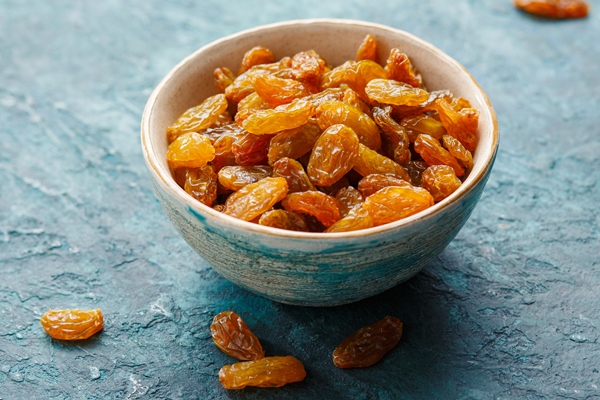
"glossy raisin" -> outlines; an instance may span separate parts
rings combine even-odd
[[[376,150],[381,146],[381,138],[379,130],[376,124],[371,118],[356,107],[340,101],[325,101],[317,109],[318,122],[321,129],[324,130],[333,125],[339,124],[343,124],[351,128],[358,135],[359,141],[371,149]]]
[[[454,169],[457,176],[461,176],[465,173],[464,169],[454,156],[441,146],[440,142],[428,135],[420,134],[415,141],[414,146],[415,151],[420,154],[423,159],[430,165],[449,165]]]
[[[402,335],[402,323],[398,318],[391,316],[386,316],[385,318],[373,324],[361,328],[341,342],[335,349],[333,353],[333,362],[339,368],[350,368],[367,367],[376,363],[384,357],[391,349],[395,347],[400,340]]]
[[[232,152],[234,155],[236,163],[243,166],[266,164],[267,162],[267,157],[269,149],[269,145],[272,135],[257,135],[244,131],[245,133],[238,137],[232,145]]]
[[[589,7],[586,1],[582,0],[514,0],[514,6],[526,12],[540,16],[553,19],[582,18],[586,17],[588,15]]]
[[[281,204],[287,211],[308,214],[315,217],[326,227],[330,226],[341,218],[340,206],[337,200],[333,197],[319,191],[305,191],[288,194],[282,201]]]
[[[296,159],[311,151],[322,132],[316,120],[311,118],[307,123],[297,128],[286,130],[274,136],[270,141],[268,152],[268,162],[271,166],[278,160],[285,157]]]
[[[276,178],[270,177],[248,185],[230,195],[225,202],[225,209],[224,213],[234,217],[248,221],[255,219],[263,213],[267,211],[286,196],[288,189],[286,179],[279,177]]]
[[[261,215],[258,223],[264,226],[268,226],[276,228],[294,231],[309,231],[309,228],[303,216],[299,214],[280,209],[276,209],[274,210],[268,211]]]
[[[346,125],[340,124],[336,124],[328,127],[320,136],[317,140],[311,154],[307,168],[307,172],[310,179],[315,185],[322,186],[330,186],[344,176],[348,171],[352,169],[359,152],[359,138],[352,128]]]
[[[410,141],[410,142],[414,142],[419,134],[426,134],[434,138],[439,140],[446,134],[446,130],[441,122],[431,116],[424,114],[419,114],[401,119],[401,125],[405,130]]]
[[[280,387],[290,383],[302,381],[306,377],[306,373],[303,364],[297,359],[291,356],[283,357],[265,357],[259,360],[242,362],[230,365],[226,365],[221,368],[219,372],[219,380],[224,388],[229,389],[242,389],[248,386],[255,387]]]
[[[307,123],[312,116],[314,110],[312,103],[303,99],[297,99],[288,104],[281,105],[273,109],[264,110],[260,110],[254,113],[244,120],[242,125],[248,131],[256,135],[273,134],[286,130],[298,127]]]
[[[473,165],[473,158],[471,152],[464,147],[457,139],[449,135],[443,135],[442,139],[444,147],[458,160],[459,160],[466,170],[472,169]]]
[[[55,339],[64,340],[77,340],[86,339],[103,329],[104,321],[101,309],[87,310],[72,309],[58,310],[51,310],[45,312],[40,321],[43,328],[48,335]]]
[[[417,88],[423,88],[422,76],[416,71],[407,55],[396,48],[391,49],[387,60],[385,69],[387,74],[387,78],[402,82]]]
[[[359,147],[359,154],[355,161],[354,170],[358,172],[361,176],[366,176],[370,174],[390,174],[410,182],[410,178],[406,170],[400,165],[391,159],[372,150],[361,144]]]
[[[391,117],[392,108],[388,106],[389,107],[373,107],[373,118],[377,125],[381,128],[382,148],[383,152],[389,157],[393,158],[399,165],[404,165],[411,161],[411,155],[409,146],[410,142],[406,130]]]
[[[378,63],[377,48],[377,42],[374,36],[370,34],[367,34],[359,46],[355,57],[356,61],[366,60],[370,60]]]
[[[226,188],[235,191],[237,191],[248,184],[257,182],[262,179],[271,176],[273,171],[272,167],[265,165],[243,166],[236,165],[232,166],[224,166],[218,173],[218,180],[221,185]]]
[[[455,174],[454,169],[446,165],[432,165],[425,170],[422,175],[422,187],[430,192],[436,203],[444,199],[450,195],[460,187],[462,183]]]
[[[326,62],[313,50],[300,52],[294,55],[291,60],[291,66],[293,77],[297,80],[306,84],[310,88],[317,90],[321,77],[325,70]]]
[[[336,200],[338,200],[341,214],[345,217],[352,209],[356,207],[361,205],[364,200],[363,196],[360,191],[352,186],[346,186],[339,189],[335,195]]]
[[[213,74],[216,88],[221,93],[225,93],[226,88],[231,85],[234,81],[236,77],[234,73],[230,69],[226,67],[220,67],[215,69]]]
[[[205,166],[198,168],[187,169],[186,177],[184,186],[184,190],[198,201],[210,207],[215,202],[217,195],[217,175],[211,165],[205,165]]]
[[[215,150],[210,140],[206,135],[193,132],[189,132],[181,135],[167,147],[167,160],[171,168],[198,168],[202,167],[215,158]]]
[[[420,104],[428,99],[429,95],[425,90],[411,86],[411,85],[389,79],[373,79],[366,85],[365,90],[366,94],[372,102],[402,106],[419,106]]]
[[[477,144],[477,131],[479,115],[478,109],[470,108],[464,108],[459,111],[455,111],[445,99],[439,99],[434,102],[434,108],[438,113],[441,121],[448,134],[459,140],[467,150],[474,151]]]
[[[333,224],[325,230],[326,233],[345,232],[367,229],[374,226],[374,220],[367,210],[360,207],[355,207],[348,212],[345,216]]]
[[[288,184],[288,193],[307,191],[310,190],[316,190],[315,186],[314,186],[301,163],[293,159],[287,157],[283,157],[273,164],[273,177],[281,177],[285,178]]]
[[[369,196],[386,187],[390,186],[411,187],[412,185],[405,180],[392,175],[380,174],[370,174],[361,179],[358,184],[358,190],[364,199]]]
[[[369,213],[373,218],[375,226],[377,226],[396,221],[424,210],[434,204],[434,199],[428,191],[419,187],[397,186],[390,186],[384,188],[373,194],[367,197],[362,205]]]
[[[275,59],[273,54],[271,50],[261,46],[256,46],[249,50],[244,54],[238,74],[239,75],[245,72],[254,66],[262,64],[267,64],[274,63]]]
[[[292,79],[281,78],[271,75],[264,74],[254,77],[254,88],[256,93],[266,102],[273,107],[289,103],[295,99],[309,95],[311,92],[299,81]]]
[[[182,134],[190,132],[199,132],[211,126],[228,107],[228,103],[224,94],[218,94],[208,98],[198,105],[189,109],[180,116],[172,125],[167,128],[167,135],[169,144]]]
[[[242,361],[264,359],[265,353],[259,340],[249,328],[240,316],[236,313],[232,311],[224,311],[215,316],[210,326],[210,329],[214,344],[221,350],[228,355]]]

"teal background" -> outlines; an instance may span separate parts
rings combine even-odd
[[[532,17],[514,9],[511,0],[284,2],[219,1],[35,1],[0,0],[0,399],[333,399],[600,399],[600,159],[600,77],[600,1],[591,1],[591,15],[587,19],[555,22]],[[257,25],[291,19],[323,17],[362,19],[409,31],[440,48],[465,66],[488,93],[499,117],[501,140],[495,166],[479,204],[457,238],[416,277],[384,293],[351,305],[329,308],[305,308],[277,304],[240,289],[219,276],[192,251],[169,223],[152,191],[139,145],[139,125],[146,98],[166,73],[186,55],[217,38]],[[305,381],[279,389],[224,390],[216,379],[219,368],[233,361],[213,346],[208,327],[215,314],[228,308],[238,312],[261,340],[268,355],[293,355],[302,360],[308,373]],[[359,327],[373,322],[388,314],[399,317],[406,327],[402,342],[379,363],[367,369],[337,370],[330,361],[334,346]],[[49,308],[102,308],[106,329],[88,341],[67,343],[52,340],[42,331],[38,318]]]

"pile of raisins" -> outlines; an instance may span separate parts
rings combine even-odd
[[[344,232],[368,228],[392,222],[417,213],[446,198],[458,188],[473,166],[472,152],[476,149],[479,112],[465,98],[457,97],[447,90],[427,91],[422,78],[406,54],[396,48],[391,49],[383,67],[378,61],[376,39],[368,34],[358,48],[355,59],[333,68],[314,50],[303,51],[277,61],[270,50],[259,46],[247,51],[236,74],[224,66],[214,71],[215,85],[220,92],[185,112],[167,130],[168,147],[167,159],[175,180],[189,194],[202,203],[233,217],[276,228],[310,232]]]
[[[223,366],[219,372],[219,379],[223,387],[227,389],[242,389],[249,386],[260,387],[280,387],[290,383],[302,381],[306,376],[306,372],[301,361],[291,356],[277,356],[265,357],[265,353],[259,340],[238,314],[232,311],[224,311],[215,316],[210,328],[214,344],[222,351],[241,362]],[[401,340],[403,323],[397,318],[392,316],[387,316],[381,320],[361,328],[341,342],[335,349],[332,357],[334,365],[340,368],[358,368],[371,366],[383,358]]]

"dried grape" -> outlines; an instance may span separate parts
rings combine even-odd
[[[211,206],[217,198],[217,175],[213,169],[212,165],[206,165],[202,167],[187,169],[186,177],[184,186],[184,190],[194,198],[207,206]]]
[[[320,136],[315,143],[307,168],[307,172],[310,179],[315,185],[322,186],[329,186],[339,180],[353,167],[359,151],[359,139],[357,135],[351,127],[341,124],[330,125]]]
[[[264,178],[271,176],[273,171],[272,167],[265,165],[243,166],[236,165],[232,166],[224,166],[218,173],[218,180],[221,185],[226,188],[235,191],[239,190],[248,184],[256,182]]]
[[[326,227],[330,226],[341,218],[340,206],[335,198],[319,191],[306,191],[302,192],[289,193],[282,201],[282,205],[287,211],[308,214],[315,217]]]
[[[242,389],[248,386],[259,387],[280,387],[290,383],[302,381],[306,377],[306,373],[303,364],[297,359],[291,356],[283,357],[265,357],[258,360],[241,362],[235,364],[223,366],[219,372],[219,380],[224,388],[229,389]]]
[[[383,358],[401,339],[403,323],[397,318],[392,316],[386,316],[385,318],[373,324],[361,328],[340,343],[335,349],[333,353],[333,362],[339,368],[348,368],[367,367],[374,364]]]
[[[428,191],[419,187],[408,187],[390,186],[384,188],[373,194],[367,197],[362,205],[369,213],[373,217],[375,226],[377,226],[396,221],[424,210],[434,204],[434,199]]]
[[[72,309],[58,310],[51,310],[45,312],[40,321],[43,328],[48,335],[55,339],[64,340],[79,340],[86,339],[103,329],[104,321],[101,309],[87,310]]]
[[[422,187],[431,193],[436,203],[443,200],[459,188],[462,182],[457,177],[452,167],[445,165],[431,165],[422,173]]]
[[[479,113],[466,98],[455,96],[448,90],[426,91],[421,76],[407,55],[397,48],[391,48],[383,66],[377,62],[381,52],[375,37],[368,33],[357,47],[355,59],[332,67],[314,50],[300,51],[277,61],[268,48],[257,46],[245,53],[237,75],[226,67],[215,68],[213,76],[217,94],[188,110],[167,129],[167,160],[176,183],[198,201],[219,211],[246,221],[280,229],[315,232],[343,232],[372,227],[398,220],[427,208],[444,195],[457,188],[473,167],[473,152],[476,148]],[[448,178],[448,168],[453,170],[454,178]]]
[[[211,126],[228,107],[228,103],[224,94],[218,94],[205,99],[200,105],[190,108],[179,117],[172,125],[167,128],[167,134],[169,143],[173,142],[175,139],[185,133],[192,132],[199,132]]]
[[[269,177],[248,185],[230,195],[225,202],[225,214],[248,221],[250,221],[261,215],[286,196],[288,189],[287,183],[285,179],[280,177]]]
[[[309,228],[304,218],[300,214],[280,209],[272,210],[262,214],[258,222],[260,225],[273,227],[276,228],[294,231],[309,231]]]
[[[206,135],[193,132],[189,132],[180,136],[168,146],[167,155],[167,160],[171,168],[198,168],[202,167],[215,158],[215,150],[210,140]]]
[[[514,6],[529,13],[552,19],[583,18],[588,15],[589,7],[586,1],[582,0],[514,0]]]
[[[210,326],[210,329],[214,344],[222,351],[230,356],[242,361],[251,360],[256,360],[264,358],[265,353],[259,340],[249,328],[240,316],[236,313],[232,311],[224,311],[215,316]]]

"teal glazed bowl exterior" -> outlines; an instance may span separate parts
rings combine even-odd
[[[376,24],[350,20],[317,19],[282,22],[255,28],[220,39],[201,48],[182,61],[163,79],[150,96],[144,111],[141,128],[141,141],[145,160],[156,195],[171,222],[193,249],[224,278],[252,292],[278,302],[311,306],[332,306],[354,302],[382,292],[414,276],[448,245],[468,219],[480,197],[493,165],[498,145],[498,126],[494,110],[485,93],[464,67],[432,45],[404,31]],[[343,233],[313,233],[285,231],[232,218],[196,201],[177,185],[170,173],[166,160],[167,142],[165,130],[184,111],[217,92],[213,80],[214,69],[225,65],[236,72],[243,55],[250,48],[261,45],[271,49],[277,59],[305,50],[313,49],[334,66],[355,57],[356,51],[366,34],[372,34],[377,40],[380,60],[385,60],[391,48],[397,47],[407,54],[423,76],[428,90],[449,89],[456,95],[467,98],[480,112],[478,147],[474,153],[474,167],[460,188],[448,198],[417,214],[393,223],[365,230]]]

